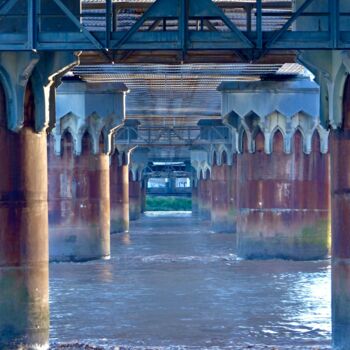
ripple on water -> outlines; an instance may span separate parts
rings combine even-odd
[[[281,261],[246,261],[238,259],[235,254],[236,240],[234,234],[211,234],[206,223],[190,217],[189,213],[172,214],[148,213],[146,217],[132,224],[130,233],[126,235],[113,235],[111,241],[112,259],[107,261],[94,261],[82,264],[63,263],[50,265],[51,338],[53,342],[77,342],[61,349],[90,349],[82,343],[98,346],[104,349],[167,350],[231,350],[250,349],[309,350],[330,348],[330,276],[329,261],[303,262]]]

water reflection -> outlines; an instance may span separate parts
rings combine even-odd
[[[51,340],[64,342],[77,340],[87,343],[106,345],[160,346],[171,349],[176,346],[224,349],[236,349],[248,343],[300,347],[304,349],[310,346],[328,346],[330,341],[330,275],[329,262],[251,261],[238,260],[235,254],[235,236],[231,234],[211,234],[207,223],[191,218],[188,213],[166,214],[151,213],[132,225],[129,235],[112,235],[112,257],[110,261],[96,261],[83,264],[51,264]]]

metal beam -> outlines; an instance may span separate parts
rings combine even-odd
[[[102,43],[98,40],[97,40],[95,36],[88,31],[77,19],[74,15],[61,1],[62,0],[53,0],[56,4],[65,14],[82,32],[87,39],[96,46],[96,48],[100,50],[104,50],[104,47]]]
[[[8,13],[13,7],[17,2],[19,0],[7,0],[0,8],[0,16],[4,16],[4,15],[8,14]]]
[[[265,46],[267,50],[269,48],[283,35],[281,34],[285,33],[294,22],[307,8],[315,0],[305,0],[305,1],[293,15],[283,26],[280,30],[275,33],[269,41],[268,41]],[[330,0],[328,1],[332,1],[334,0]]]

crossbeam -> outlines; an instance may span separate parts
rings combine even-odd
[[[30,0],[27,7],[23,8],[24,1],[14,0],[4,0],[0,5],[0,51],[15,51],[31,49],[41,51],[80,51],[109,53],[108,57],[125,57],[142,52],[175,52],[184,59],[187,54],[234,51],[240,56],[250,60],[272,51],[281,51],[313,49],[332,50],[350,48],[350,26],[346,25],[346,19],[350,19],[350,9],[346,12],[340,12],[342,0],[327,0],[329,5],[314,12],[308,9],[316,0],[300,0],[298,8],[293,11],[292,4],[279,1],[265,3],[261,0],[253,2],[242,2],[228,1],[221,4],[210,0],[157,0],[151,6],[135,2],[121,6],[109,0],[105,0],[92,6],[85,5],[79,13],[73,13],[63,0]],[[326,28],[306,29],[297,24],[306,18],[309,23],[323,21],[328,24]],[[41,24],[55,17],[63,18],[59,31]],[[135,22],[131,25],[122,23],[129,23],[129,17],[135,13]],[[127,13],[128,21],[123,17],[123,13]],[[46,7],[54,12],[43,11]],[[142,17],[137,17],[140,9]],[[230,13],[240,14],[232,17]],[[14,18],[16,26],[11,25]],[[69,28],[65,31],[65,22]],[[76,29],[72,28],[72,22]]]

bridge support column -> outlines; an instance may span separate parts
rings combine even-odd
[[[245,258],[281,258],[303,260],[325,258],[329,252],[330,221],[329,208],[329,173],[328,132],[321,126],[319,104],[319,87],[308,79],[301,78],[283,82],[269,81],[253,83],[224,83],[219,87],[223,94],[223,109],[225,124],[230,125],[238,154],[238,179],[237,183],[239,211],[237,221],[238,254]],[[272,98],[266,99],[267,94]]]
[[[212,185],[210,177],[210,172],[208,169],[205,173],[204,177],[200,180],[199,191],[199,215],[202,219],[206,220],[210,220],[211,218],[211,214],[212,192]]]
[[[349,233],[350,221],[350,179],[348,174],[350,173],[350,79],[348,76],[345,86],[343,98],[343,123],[342,128],[332,132],[331,156],[332,158],[332,172],[331,176],[332,182],[332,315],[333,341],[335,349],[344,350],[348,349],[350,342],[350,237]]]
[[[143,172],[148,163],[148,158],[149,148],[137,148],[131,151],[129,185],[129,198],[130,220],[134,221],[139,219],[142,211],[142,201],[146,199],[142,197],[142,188]]]
[[[141,183],[141,213],[144,213],[146,210],[146,205],[147,187],[147,179],[143,179]]]
[[[64,67],[70,65],[76,58],[70,54],[50,54],[41,56],[31,53],[0,53],[0,163],[0,308],[0,349],[12,350],[21,349],[47,348],[49,339],[48,265],[48,215],[47,192],[47,147],[45,130],[49,121],[49,96],[53,96],[55,72],[64,70]],[[6,75],[1,74],[6,70]]]
[[[302,135],[298,131],[294,137],[294,148],[292,154],[284,154],[283,149],[283,135],[278,130],[273,138],[273,153],[269,155],[263,152],[264,140],[262,133],[258,134],[255,140],[256,149],[254,153],[245,152],[238,157],[239,190],[238,243],[238,255],[247,258],[282,258],[300,260],[308,260],[325,258],[328,254],[329,237],[330,233],[329,208],[329,155],[319,153],[320,140],[315,134],[313,138],[313,150],[308,156],[302,152]]]
[[[192,180],[192,214],[194,215],[198,215],[199,211],[199,181],[201,181],[197,179],[197,177],[195,177],[195,179]]]
[[[211,170],[212,168],[211,177],[211,188],[212,192],[211,213],[211,227],[214,232],[231,233],[235,231],[235,224],[234,217],[232,212],[234,201],[232,190],[234,186],[232,176],[232,153],[229,157],[227,150],[223,149],[219,146],[212,146],[214,149]]]
[[[130,220],[133,221],[137,220],[140,218],[141,212],[141,182],[138,180],[133,180],[132,175],[129,178],[129,200]]]
[[[51,139],[54,146],[50,152],[49,163],[49,207],[50,241],[50,261],[85,261],[95,259],[106,258],[110,257],[110,200],[109,155],[111,148],[111,134],[121,121],[121,116],[103,108],[114,108],[115,96],[119,90],[109,86],[109,90],[98,86],[90,86],[80,81],[66,81],[58,91],[58,120]],[[94,94],[98,95],[98,104],[90,107]],[[103,106],[97,109],[96,105]]]
[[[332,187],[331,191],[332,223],[332,332],[333,350],[348,350],[350,342],[350,252],[349,233],[350,203],[349,195],[350,191],[349,167],[350,134],[350,53],[346,51],[336,51],[318,51],[317,53],[309,51],[302,52],[298,57],[301,62],[313,72],[321,90],[320,96],[321,112],[321,117],[324,123],[332,127],[331,136],[331,181]]]
[[[111,161],[110,175],[111,179],[111,233],[129,232],[129,175],[128,154],[124,152],[119,153],[116,149],[112,156]]]

